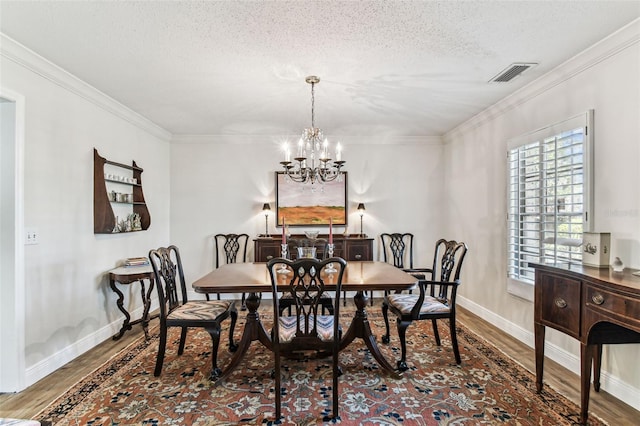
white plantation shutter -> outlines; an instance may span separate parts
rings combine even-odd
[[[592,111],[510,141],[508,155],[508,224],[508,240],[507,275],[511,279],[533,283],[534,275],[533,269],[528,267],[528,262],[556,264],[580,263],[582,258],[581,249],[582,233],[589,231],[591,199],[591,133]]]

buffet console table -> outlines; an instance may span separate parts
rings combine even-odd
[[[535,270],[535,287],[534,326],[535,340],[536,386],[539,393],[542,389],[544,354],[545,327],[551,327],[579,340],[581,344],[581,397],[580,424],[587,423],[592,364],[594,373],[593,383],[596,393],[600,388],[600,375],[603,344],[640,343],[640,277],[634,275],[627,269],[622,273],[616,273],[607,268],[602,269],[578,265],[574,265],[559,267],[529,263]]]
[[[357,234],[352,235],[333,234],[333,240],[335,247],[333,256],[341,257],[348,261],[373,261],[373,239],[365,236],[361,236]],[[265,236],[254,239],[254,258],[255,262],[267,262],[273,258],[281,256],[281,248],[282,236],[278,234]],[[290,235],[288,240],[302,239],[306,238],[304,234],[298,235]],[[318,235],[317,239],[328,240],[328,235]],[[322,259],[324,254],[321,248],[317,257]],[[292,251],[290,254],[294,259],[297,254]]]

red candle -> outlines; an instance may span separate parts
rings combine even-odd
[[[282,226],[282,244],[286,244],[286,237],[285,222],[285,218],[283,215]]]
[[[332,219],[330,216],[329,233],[329,244],[333,244],[332,224]]]

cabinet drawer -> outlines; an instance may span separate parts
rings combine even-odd
[[[636,329],[640,329],[640,299],[628,297],[622,294],[617,294],[593,285],[587,284],[585,287],[585,294],[584,303],[587,309],[597,312],[606,316],[618,319],[621,323],[626,324]]]
[[[256,261],[258,261],[267,262],[272,259],[277,257],[281,257],[281,247],[270,246],[266,246],[261,249],[260,254],[260,259]]]
[[[345,256],[345,260],[350,261],[368,261],[372,259],[371,247],[371,243],[368,241],[347,241],[346,244]]]
[[[273,258],[281,256],[281,245],[279,240],[273,239],[268,239],[264,240],[254,240],[254,262],[267,262]]]
[[[540,274],[539,278],[536,282],[536,311],[537,320],[546,325],[564,332],[576,338],[580,337],[581,281],[563,277],[544,274]]]

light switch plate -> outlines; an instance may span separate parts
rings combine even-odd
[[[35,228],[26,228],[25,231],[25,245],[35,245],[39,243],[39,234],[37,229]]]

